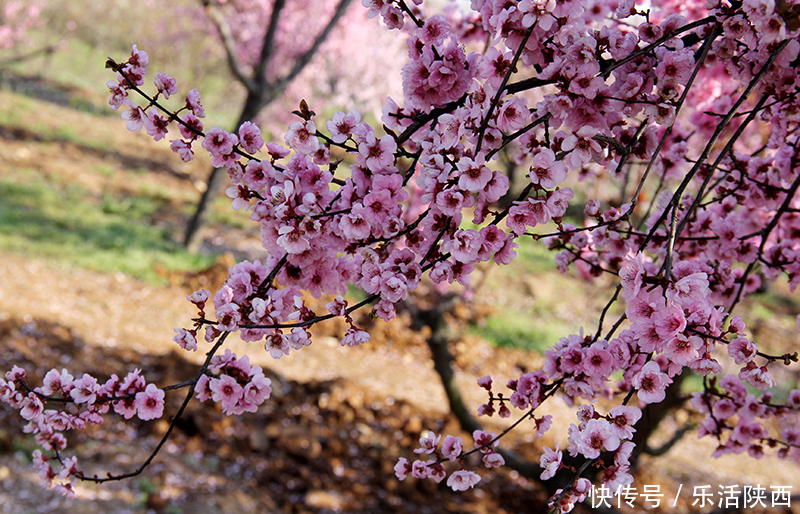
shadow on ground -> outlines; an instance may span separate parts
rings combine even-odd
[[[542,511],[541,495],[503,473],[484,473],[480,490],[454,494],[446,485],[411,479],[398,483],[392,469],[403,449],[414,447],[422,427],[442,428],[442,421],[424,417],[404,402],[373,397],[369,390],[337,380],[305,383],[295,382],[268,370],[267,374],[273,381],[273,396],[256,413],[235,417],[224,416],[215,404],[193,402],[177,425],[177,430],[152,465],[138,477],[119,483],[83,487],[76,500],[65,500],[39,489],[32,471],[24,462],[35,445],[31,437],[22,434],[23,420],[5,405],[0,411],[0,473],[11,476],[2,480],[3,502],[13,512],[55,508],[60,512],[138,512],[148,509],[161,513],[202,512],[281,512],[304,513],[343,512],[429,512],[490,513]],[[139,366],[148,380],[160,385],[180,382],[196,374],[197,366],[174,353],[166,355],[141,355],[131,350],[97,348],[75,337],[68,328],[48,322],[7,319],[0,323],[0,343],[4,347],[0,367],[3,371],[16,364],[26,368],[31,384],[40,384],[44,373],[52,367],[65,368],[76,376],[85,371],[103,378],[113,371],[121,375]],[[90,432],[69,434],[69,448],[77,453],[87,475],[129,471],[144,460],[166,428],[166,421],[151,423],[138,421],[124,422],[112,415],[107,423]],[[175,412],[186,392],[182,390],[168,394],[166,413]]]

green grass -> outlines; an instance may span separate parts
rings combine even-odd
[[[152,216],[163,204],[163,200],[149,196],[133,196],[120,199],[107,195],[98,201],[85,189],[75,184],[59,184],[52,181],[39,180],[40,176],[35,170],[21,170],[16,175],[0,179],[0,248],[17,253],[48,258],[62,263],[111,273],[122,272],[152,283],[162,283],[166,280],[155,271],[156,266],[171,270],[199,269],[211,264],[213,256],[192,255],[182,249],[165,229],[152,225]],[[21,180],[21,177],[38,177],[34,180]]]
[[[223,224],[235,229],[247,229],[255,226],[249,217],[250,212],[241,210],[236,211],[232,209],[231,204],[232,200],[227,197],[219,197],[215,198],[209,211],[209,223],[214,225]],[[190,214],[194,214],[194,207],[193,205]]]
[[[20,129],[25,132],[25,137],[48,142],[60,142],[71,143],[88,149],[105,151],[113,144],[109,137],[101,133],[96,137],[86,137],[83,127],[76,125],[71,125],[61,119],[57,122],[52,121],[59,113],[67,117],[74,110],[68,107],[59,106],[20,94],[9,94],[3,96],[3,105],[0,109],[0,125],[13,129]],[[50,114],[44,119],[39,113],[46,108]]]
[[[558,342],[559,338],[566,335],[560,325],[534,322],[527,317],[504,314],[490,316],[481,325],[474,325],[469,328],[468,332],[479,336],[498,347],[504,347],[519,348],[544,354],[546,348],[552,346]]]
[[[517,239],[519,246],[516,250],[517,256],[511,264],[513,271],[509,272],[511,274],[517,274],[521,272],[533,274],[540,274],[554,271],[556,267],[554,260],[556,253],[547,249],[541,241],[534,241],[532,238],[523,236]],[[508,267],[502,266],[504,270]]]
[[[479,324],[470,326],[469,332],[479,336],[496,346],[518,348],[536,351],[543,354],[546,348],[558,342],[559,338],[566,335],[564,323],[553,317],[551,312],[546,312],[546,306],[536,299],[533,306],[521,304],[512,293],[502,305],[496,305],[496,311]],[[485,286],[490,292],[517,290],[521,277],[543,276],[554,271],[555,265],[553,260],[554,254],[547,250],[542,243],[523,237],[518,240],[517,257],[507,266],[491,265],[487,282]],[[516,295],[523,295],[523,291],[517,291]]]

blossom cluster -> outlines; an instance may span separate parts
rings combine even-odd
[[[31,389],[26,382],[26,371],[15,365],[12,370],[5,374],[5,379],[0,378],[0,401],[19,411],[20,416],[29,423],[23,428],[26,433],[34,434],[36,443],[43,449],[54,452],[56,457],[47,457],[38,449],[34,454],[34,465],[44,487],[54,486],[61,493],[72,497],[75,477],[83,477],[82,472],[77,467],[77,457],[61,458],[60,454],[67,446],[66,432],[104,423],[104,416],[112,411],[126,419],[137,417],[142,420],[158,419],[163,416],[165,392],[145,380],[138,368],[121,379],[114,373],[102,385],[95,376],[84,373],[82,377],[76,378],[65,369],[47,371],[42,386]],[[52,467],[53,460],[61,465],[58,474]]]
[[[371,303],[373,315],[388,321],[425,277],[439,285],[456,282],[468,287],[473,270],[487,261],[508,265],[524,238],[544,239],[561,271],[575,270],[588,280],[606,274],[620,282],[610,305],[622,298],[626,314],[603,335],[604,310],[595,335],[575,334],[560,338],[546,353],[543,367],[507,381],[511,395],[494,394],[491,376],[478,380],[489,396],[477,414],[508,418],[514,408],[539,438],[551,427],[552,417],[537,410],[556,394],[578,407],[578,419],[555,450],[546,447],[540,461],[543,481],[571,468],[562,465],[563,452],[595,463],[603,484],[611,489],[631,483],[632,438],[644,407],[663,402],[676,376],[689,371],[704,377],[706,387],[691,403],[706,417],[699,432],[721,441],[716,454],[746,451],[761,457],[765,446],[780,447],[779,455],[800,460],[797,429],[800,394],[796,389],[781,403],[768,391],[758,396],[747,393],[747,385],[764,392],[776,384],[770,368],[797,361],[796,355],[770,355],[761,351],[733,309],[765,282],[785,276],[793,291],[800,282],[800,154],[798,150],[798,28],[770,1],[667,2],[641,14],[632,0],[472,0],[472,16],[425,14],[420,3],[363,0],[371,15],[407,33],[408,62],[402,71],[404,101],[387,98],[378,130],[357,111],[337,112],[323,125],[304,100],[281,142],[265,142],[258,127],[247,121],[232,133],[218,127],[205,130],[199,93],[192,88],[174,110],[164,104],[179,92],[175,79],[157,72],[153,97],[143,91],[150,58],[135,46],[127,63],[110,62],[118,80],[109,82],[110,102],[134,132],[143,129],[156,140],[175,135],[170,147],[185,161],[192,160],[197,142],[229,174],[232,205],[258,223],[266,258],[233,266],[224,285],[215,292],[200,290],[188,298],[200,311],[192,328],[177,328],[174,342],[187,351],[198,350],[198,330],[212,347],[205,369],[191,385],[198,399],[219,402],[227,414],[251,412],[270,396],[270,382],[246,357],[216,353],[233,331],[247,342],[264,341],[265,350],[277,359],[312,344],[308,326],[338,316],[349,324],[341,344],[350,348],[368,342],[369,334],[354,324],[350,312]],[[468,458],[478,453],[488,469],[504,464],[496,434],[474,432],[475,449],[465,452],[460,436],[428,434],[415,452],[432,456],[428,461],[401,459],[395,468],[398,478],[445,480],[448,460],[459,464],[446,481],[453,490],[468,490],[480,481]],[[142,387],[115,401],[145,419],[160,416],[157,388]],[[564,513],[586,498],[592,483],[578,476],[550,502]],[[616,201],[577,194],[573,187],[604,182],[620,184],[623,199]],[[7,378],[8,398],[28,416],[41,407],[18,390],[19,378]],[[525,172],[525,183],[512,191],[509,176],[498,162],[502,155]],[[335,297],[320,316],[307,307],[304,294]],[[368,299],[350,308],[343,297],[351,285],[365,292]],[[781,424],[779,438],[768,435],[768,417]],[[489,47],[473,50],[469,43],[477,32]],[[600,399],[617,404],[601,414],[595,403]]]
[[[497,434],[488,432],[484,430],[476,430],[473,434],[475,449],[469,452],[464,451],[464,444],[461,437],[449,435],[444,438],[441,449],[437,448],[442,437],[429,430],[428,435],[420,438],[420,448],[414,449],[414,453],[432,455],[435,459],[427,461],[415,460],[412,464],[406,458],[400,458],[394,469],[398,479],[404,480],[409,474],[415,478],[422,479],[430,478],[437,483],[441,482],[447,475],[442,462],[447,461],[461,461],[470,453],[479,452],[482,456],[482,462],[487,469],[496,468],[505,465],[504,458],[493,449],[497,444]],[[463,467],[461,470],[453,472],[445,483],[455,491],[462,491],[470,489],[481,480],[479,475]]]
[[[208,367],[208,372],[219,375],[211,377],[207,374],[202,375],[195,386],[197,400],[203,401],[210,399],[221,404],[224,413],[228,415],[237,415],[246,412],[256,412],[259,405],[269,398],[272,391],[270,379],[265,377],[261,366],[250,366],[248,355],[239,358],[227,348],[223,355],[214,355]]]

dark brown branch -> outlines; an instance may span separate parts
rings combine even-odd
[[[490,104],[489,110],[484,117],[478,132],[478,138],[475,150],[475,155],[479,155],[484,135],[487,128],[494,110],[496,108],[509,80],[511,75],[514,71],[527,42],[537,25],[536,21],[525,33],[519,47],[516,51],[508,70],[505,75],[502,82]]]
[[[248,91],[254,91],[256,88],[256,84],[252,78],[248,76],[243,65],[236,54],[236,43],[232,31],[223,14],[214,2],[210,0],[201,0],[207,15],[218,30],[226,56],[228,66],[231,72],[236,79],[245,86]]]
[[[285,0],[276,0],[273,6],[268,27],[265,33],[258,62],[254,68],[253,73],[253,77],[261,90],[266,83],[266,70],[272,57],[275,39],[277,32],[281,13],[285,5]]]
[[[289,73],[273,83],[272,88],[278,91],[283,91],[297,76],[308,64],[327,38],[341,17],[343,16],[352,0],[341,0],[325,28],[317,37],[312,46],[297,60]]]

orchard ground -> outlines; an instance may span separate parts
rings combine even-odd
[[[201,355],[173,354],[172,329],[187,325],[194,312],[184,297],[196,288],[218,286],[235,258],[260,258],[257,230],[244,213],[234,213],[225,199],[218,201],[203,256],[186,255],[173,240],[179,239],[209,165],[201,158],[188,166],[146,136],[132,137],[116,114],[107,109],[102,96],[75,83],[57,83],[18,71],[4,73],[0,101],[0,360],[4,371],[18,362],[36,377],[55,365],[75,373],[121,373],[140,366],[158,385],[179,382],[194,374]],[[213,405],[194,402],[171,440],[144,474],[128,481],[100,486],[81,485],[77,499],[69,501],[42,490],[28,460],[33,440],[19,437],[21,420],[8,410],[0,410],[0,512],[434,512],[539,512],[547,495],[509,470],[483,473],[479,488],[455,495],[444,485],[395,480],[392,467],[400,456],[410,458],[421,434],[457,431],[425,344],[425,334],[410,330],[402,316],[392,324],[371,324],[372,341],[362,348],[344,349],[338,344],[344,325],[321,325],[315,345],[276,362],[260,346],[234,342],[232,349],[268,370],[275,392],[256,414],[229,418]],[[461,390],[473,410],[486,399],[475,379],[491,373],[498,382],[541,365],[540,351],[583,325],[592,330],[608,285],[557,274],[549,256],[530,245],[520,250],[520,260],[504,269],[488,266],[476,279],[475,303],[457,307],[451,317]],[[691,431],[664,456],[643,458],[633,486],[658,485],[664,496],[659,512],[694,512],[692,488],[708,484],[715,496],[722,485],[793,486],[792,510],[780,508],[774,512],[800,511],[800,469],[770,456],[756,462],[747,456],[712,459],[713,440],[696,440]],[[147,456],[166,426],[164,422],[106,425],[70,445],[97,474],[131,470]],[[800,308],[799,296],[778,283],[746,305],[754,338],[770,352],[780,354],[798,348],[794,318]],[[551,436],[539,441],[519,430],[502,442],[537,462],[543,445],[556,446]],[[694,418],[690,411],[679,411],[664,423],[650,445],[657,446]],[[553,437],[574,420],[574,412],[557,400],[545,406],[556,419]],[[775,377],[788,388],[798,387],[797,375]],[[168,396],[168,409],[175,410],[183,393]],[[641,498],[622,511],[642,510],[645,505]],[[487,425],[497,432],[505,426],[494,418]],[[677,507],[670,506],[680,488]]]

